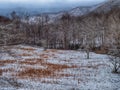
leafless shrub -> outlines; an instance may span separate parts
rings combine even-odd
[[[118,73],[120,68],[120,50],[116,49],[112,50],[109,52],[109,57],[111,64],[112,62],[113,68],[113,73]]]

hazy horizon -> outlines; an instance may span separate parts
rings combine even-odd
[[[18,11],[20,9],[21,11],[25,10],[23,11],[27,11],[31,13],[32,11],[32,13],[35,12],[33,13],[38,12],[46,12],[44,13],[48,12],[46,13],[51,12],[57,12],[62,11],[69,10],[76,7],[81,6],[90,6],[98,4],[103,2],[107,0],[83,0],[85,1],[81,0],[63,0],[65,1],[59,0],[35,0],[37,1],[33,0],[0,0],[0,16],[1,14],[6,15],[8,14],[12,11]]]
[[[54,0],[35,0],[37,1],[31,0],[0,0],[0,7],[4,7],[16,5],[23,7],[29,6],[30,8],[30,4],[31,5],[35,7],[39,7],[37,6],[41,7],[39,6],[53,7],[60,7],[61,5],[64,6],[62,5],[72,6],[76,6],[74,5],[79,6],[77,5],[82,6],[89,6],[94,5],[105,1],[107,0],[83,0],[85,1],[81,0],[63,0],[65,1],[57,0],[58,1]]]

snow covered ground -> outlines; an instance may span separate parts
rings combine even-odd
[[[2,47],[3,52],[0,53],[0,90],[120,90],[120,75],[111,73],[111,66],[112,66],[107,56],[105,55],[96,54],[91,52],[90,55],[91,58],[88,61],[86,58],[86,53],[84,52],[68,50],[56,50],[50,49],[45,51],[44,52],[42,48],[29,46],[23,45],[16,45],[14,46]]]

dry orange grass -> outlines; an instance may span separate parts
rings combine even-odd
[[[25,64],[28,65],[26,64],[31,65],[40,64],[44,63],[44,60],[40,59],[27,59],[24,61],[19,61],[19,64]]]
[[[50,57],[54,57],[58,58],[54,55],[56,54],[41,54],[39,55],[41,58],[45,58],[46,59]]]
[[[22,50],[32,51],[37,50],[33,48],[18,48]]]
[[[26,64],[31,65],[35,65],[36,63],[37,62],[29,61],[19,61],[19,64],[24,64],[28,65]]]
[[[58,73],[64,69],[71,68],[75,68],[78,66],[71,66],[56,64],[54,64],[46,62],[45,61],[41,59],[31,60],[29,62],[29,59],[21,62],[19,63],[23,64],[26,64],[35,65],[35,64],[47,67],[48,68],[44,69],[39,68],[41,69],[37,69],[30,67],[32,68],[28,67],[24,67],[23,71],[20,71],[17,75],[18,78],[36,78],[51,77],[58,77],[59,76],[60,77],[65,76],[69,76],[71,75],[66,75],[60,74],[62,75],[57,75]]]
[[[3,66],[7,64],[12,64],[16,62],[16,60],[0,60],[0,66]],[[9,68],[5,69],[0,69],[0,74],[1,76],[3,72],[13,72],[15,70],[12,68]]]
[[[16,60],[0,60],[0,66],[4,66],[6,64],[12,64],[16,62]]]
[[[103,49],[99,50],[95,50],[94,52],[98,54],[107,54],[108,52],[108,50],[106,49]]]
[[[54,64],[50,63],[46,63],[47,69],[49,69],[53,71],[60,71],[67,68],[73,68],[71,67],[66,65]]]
[[[33,56],[31,54],[23,53],[21,54],[17,55],[19,56]]]
[[[47,77],[51,75],[53,73],[49,70],[45,69],[38,69],[30,68],[26,68],[26,69],[18,74],[18,78],[38,78],[39,76],[39,78],[43,77]]]

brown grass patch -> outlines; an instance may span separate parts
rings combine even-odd
[[[31,65],[35,65],[36,63],[37,62],[29,61],[19,61],[19,64],[26,64],[27,66],[27,64]]]
[[[2,75],[2,69],[0,69],[0,75]]]
[[[75,75],[69,74],[59,74],[55,77],[61,78],[59,77],[68,77],[73,76]]]
[[[27,59],[24,61],[19,61],[19,64],[24,64],[28,65],[26,64],[31,65],[40,64],[40,65],[46,62],[43,61],[45,60],[39,59]]]
[[[95,50],[95,53],[100,54],[107,54],[108,52],[108,50],[104,49],[100,49],[102,50]]]
[[[0,60],[0,66],[4,66],[6,64],[12,64],[16,62],[16,60]]]
[[[51,69],[53,71],[59,71],[63,69],[70,68],[72,68],[70,66],[57,64],[47,63],[46,65],[48,69]]]
[[[42,80],[41,83],[53,84],[59,84],[59,82],[58,81],[54,81]]]
[[[45,51],[46,53],[53,52],[57,52],[57,50],[55,49],[50,49]]]
[[[8,72],[14,72],[14,69],[12,68],[9,68],[5,69],[0,69],[0,74],[1,76],[3,72],[7,73]]]
[[[55,57],[55,54],[41,54],[39,55],[41,58],[45,58],[46,59],[50,57]],[[56,56],[56,58],[57,58],[57,57]]]
[[[32,51],[37,50],[33,48],[18,48],[22,50]]]
[[[22,63],[29,64],[33,65],[31,64],[39,64],[48,68],[44,69],[40,69],[42,68],[38,69],[25,67],[24,70],[18,73],[18,78],[36,78],[51,77],[59,77],[66,76],[62,74],[61,75],[57,75],[57,73],[58,73],[64,69],[71,68],[75,68],[78,66],[71,66],[56,64],[54,64],[43,61],[45,60],[38,59],[37,60],[33,60],[34,62],[29,61],[31,62],[28,61],[28,60],[24,62],[20,62]],[[67,76],[69,76],[69,75],[65,75]]]
[[[46,54],[41,54],[40,57],[43,58],[48,58],[50,57]]]
[[[33,56],[31,54],[23,53],[21,54],[17,55],[19,56]]]
[[[30,68],[26,68],[26,69],[18,74],[19,77],[24,78],[38,78],[39,76],[39,78],[43,77],[47,77],[51,75],[53,73],[49,70],[45,69],[38,69]]]

